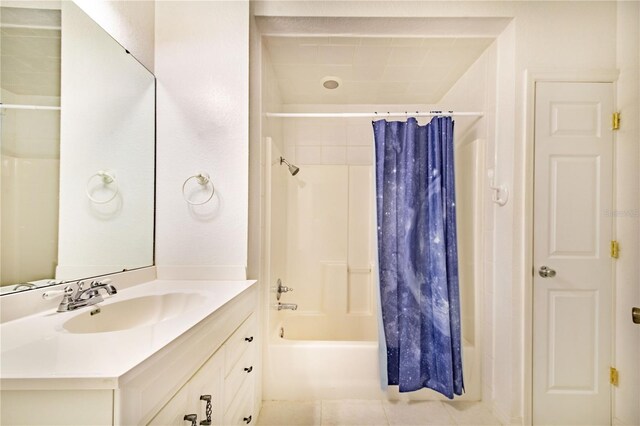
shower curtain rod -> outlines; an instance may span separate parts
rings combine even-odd
[[[62,108],[59,106],[48,106],[34,105],[12,104],[1,104],[0,102],[0,109],[11,109],[34,110],[59,110]]]
[[[352,113],[348,112],[342,113],[276,113],[270,112],[266,113],[266,117],[289,118],[366,118],[368,117],[373,118],[378,117],[382,118],[391,117],[421,117],[444,116],[459,116],[480,117],[484,116],[483,112],[467,112],[447,111],[433,110],[435,111],[423,112],[383,112],[361,113]]]

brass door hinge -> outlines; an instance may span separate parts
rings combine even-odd
[[[612,240],[610,246],[610,254],[611,258],[618,259],[619,257],[619,244],[616,240]]]
[[[614,112],[612,115],[612,130],[618,130],[620,127],[620,120],[621,120],[619,112]]]
[[[613,386],[618,386],[619,382],[619,374],[616,368],[614,367],[610,367],[610,384],[615,385]]]

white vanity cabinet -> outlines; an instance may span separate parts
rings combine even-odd
[[[121,411],[114,424],[128,425],[133,424],[169,425],[189,426],[190,422],[184,420],[184,415],[197,414],[197,425],[206,418],[206,402],[200,400],[201,395],[211,395],[212,409],[212,425],[234,425],[247,424],[244,418],[254,421],[253,400],[256,372],[253,363],[258,351],[256,315],[258,296],[257,287],[254,286],[235,298],[174,342],[166,353],[160,352],[146,362],[138,370],[124,376],[119,400]],[[238,405],[242,405],[241,413],[230,418],[228,413]],[[240,392],[241,387],[249,394],[251,404],[235,401],[242,400],[245,394]]]
[[[184,420],[185,415],[197,414],[196,426],[207,420],[207,395],[211,395],[211,425],[238,425],[255,424],[258,407],[254,407],[257,372],[256,367],[259,354],[257,328],[258,288],[252,281],[237,290],[219,287],[220,298],[209,299],[219,304],[194,325],[162,343],[147,357],[120,375],[107,377],[48,378],[44,377],[25,379],[3,377],[0,394],[1,410],[0,424],[23,425],[171,425],[190,426],[191,422]],[[166,339],[157,328],[134,336],[145,336],[151,342]],[[129,340],[130,345],[118,345],[113,353],[129,351],[133,343]],[[190,291],[203,289],[203,284],[191,284]],[[171,324],[162,325],[162,333],[173,329]],[[144,346],[137,337],[135,344]]]
[[[151,420],[148,424],[156,426],[189,426],[191,422],[184,420],[186,415],[197,415],[196,425],[200,425],[202,421],[211,421],[210,425],[240,425],[252,423],[255,417],[253,402],[255,376],[256,336],[255,314],[252,314],[195,374]],[[207,400],[210,396],[211,417],[207,417]]]
[[[211,412],[210,420],[212,425],[222,425],[222,409],[224,370],[224,359],[221,353],[215,353],[202,367],[171,399],[150,422],[149,425],[166,426],[189,426],[190,422],[185,420],[185,415],[196,415],[196,424],[208,420],[206,409],[207,402],[200,398],[210,396]]]

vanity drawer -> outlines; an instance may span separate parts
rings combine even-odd
[[[186,425],[184,418],[185,414],[189,414],[189,392],[187,387],[185,386],[161,409],[147,425],[150,426],[179,426]]]
[[[225,375],[229,375],[233,366],[236,364],[246,350],[250,348],[253,350],[257,344],[255,337],[256,337],[256,327],[255,314],[251,314],[237,330],[232,335],[225,344]]]
[[[254,397],[254,380],[246,380],[236,398],[233,400],[231,405],[224,416],[224,425],[251,425],[255,424],[257,420],[254,411],[253,401]]]
[[[242,387],[244,382],[254,382],[254,378],[257,373],[255,366],[255,352],[252,347],[251,349],[245,351],[241,358],[231,369],[224,382],[225,393],[224,398],[224,407],[228,410],[235,397],[240,398],[237,391]]]
[[[187,426],[183,416],[190,414],[196,414],[199,421],[206,419],[206,409],[207,403],[200,398],[204,395],[209,395],[212,408],[212,424],[217,425],[221,424],[222,417],[223,385],[223,360],[222,355],[219,351],[211,357],[162,409],[158,413],[150,422],[149,426]]]

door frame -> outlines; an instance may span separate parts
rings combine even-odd
[[[572,82],[595,83],[612,83],[614,110],[617,106],[616,87],[619,74],[619,70],[592,70],[571,69],[562,71],[540,70],[525,70],[525,121],[524,125],[525,143],[523,155],[524,173],[524,239],[525,243],[523,256],[524,308],[524,337],[523,364],[524,369],[523,412],[525,425],[532,425],[533,401],[533,285],[533,261],[534,169],[535,119],[535,91],[537,82]],[[611,350],[612,360],[615,360],[615,282],[615,266],[612,270],[612,300],[614,304],[612,311]],[[616,204],[615,190],[617,179],[615,167],[613,173],[613,209]],[[616,160],[616,133],[613,137],[613,159]],[[615,217],[613,217],[613,238],[616,238]],[[611,406],[613,411],[613,400]]]

